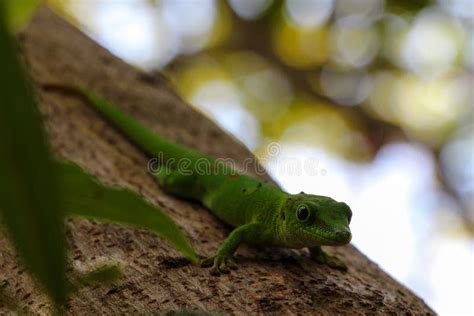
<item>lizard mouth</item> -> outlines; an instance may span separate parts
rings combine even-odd
[[[309,229],[299,230],[299,236],[293,236],[290,238],[284,238],[284,243],[286,247],[295,248],[300,248],[318,246],[340,246],[348,244],[351,240],[352,236],[349,227],[344,227],[340,228],[331,230],[318,228],[319,229]]]
[[[352,235],[348,228],[343,229],[327,231],[319,231],[315,234],[316,233],[311,233],[314,239],[321,245],[336,246],[348,244],[352,240]]]
[[[327,245],[343,245],[347,244],[351,241],[352,237],[351,232],[348,230],[340,230],[331,233],[331,237],[329,238],[323,238],[327,240],[324,240],[330,244]]]

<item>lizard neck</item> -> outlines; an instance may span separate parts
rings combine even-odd
[[[271,226],[273,227],[273,245],[279,247],[283,247],[287,246],[287,241],[286,239],[287,235],[285,223],[285,214],[283,211],[286,205],[289,201],[291,195],[283,191],[282,192],[283,197],[280,202],[275,209],[271,222]]]

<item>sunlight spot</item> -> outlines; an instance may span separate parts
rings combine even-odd
[[[179,39],[179,50],[183,53],[192,53],[197,51],[205,46],[207,42],[215,20],[217,12],[214,0],[197,0],[189,1],[167,0],[161,2],[161,13],[164,20],[169,27]]]
[[[473,107],[469,100],[470,83],[473,81],[468,77],[433,79],[425,79],[412,75],[405,75],[399,79],[397,83],[393,86],[393,97],[393,105],[399,121],[402,126],[414,136],[425,141],[436,145],[443,141],[450,129],[452,125],[462,118]]]
[[[273,0],[229,0],[229,3],[232,8],[238,15],[244,19],[252,20],[258,18],[271,4]]]
[[[235,86],[230,82],[222,80],[213,80],[202,84],[194,93],[190,101],[216,121],[219,125],[237,137],[250,149],[255,149],[259,142],[260,132],[259,124],[255,117],[242,106],[242,98]]]
[[[285,3],[285,8],[288,15],[292,22],[296,23],[298,26],[306,28],[307,27],[313,27],[318,26],[325,23],[329,18],[333,10],[334,4],[334,0],[287,0]]]
[[[379,18],[384,12],[384,0],[345,0],[343,1],[337,1],[336,10],[336,16],[338,20],[342,18],[353,17],[357,17],[364,20],[369,21]]]
[[[275,52],[280,59],[287,65],[298,68],[306,68],[325,63],[329,56],[329,32],[327,27],[323,25],[307,28],[303,28],[289,22],[288,19],[283,19],[272,29],[273,37],[273,44]]]
[[[464,39],[463,29],[453,20],[437,11],[429,10],[421,12],[417,17],[411,29],[406,36],[402,48],[402,55],[403,63],[407,69],[422,74],[433,76],[445,73],[452,68],[455,60],[460,52],[460,46]]]
[[[474,2],[471,0],[438,0],[443,8],[455,16],[459,17],[464,18],[467,20],[471,20],[474,19]]]
[[[342,105],[356,105],[361,103],[369,94],[372,85],[371,78],[364,72],[359,71],[345,72],[340,72],[324,67],[320,75],[321,86],[325,94]]]
[[[370,63],[376,55],[379,49],[379,41],[377,31],[374,26],[365,22],[359,18],[354,18],[350,17],[341,20],[333,26],[331,39],[332,39],[335,51],[331,58],[340,64],[347,66],[358,67],[364,66]]]
[[[455,138],[443,147],[440,158],[442,167],[448,182],[456,191],[460,195],[465,206],[470,212],[469,216],[470,220],[474,222],[474,126],[471,125],[458,132]]]
[[[96,38],[104,46],[130,63],[146,68],[151,68],[158,67],[167,63],[176,54],[175,45],[175,39],[169,35],[170,31],[165,25],[161,25],[155,15],[146,2],[142,1],[135,2],[125,1],[117,2],[99,2],[92,12],[92,19],[87,20],[91,28],[92,36]]]

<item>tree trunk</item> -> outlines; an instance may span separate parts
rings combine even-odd
[[[68,314],[105,314],[110,315],[178,310],[220,311],[226,313],[246,314],[253,313],[290,314],[366,314],[385,313],[433,314],[432,310],[419,298],[391,278],[352,246],[327,249],[348,263],[349,271],[344,273],[313,263],[303,251],[269,249],[265,250],[242,246],[238,252],[239,271],[219,277],[210,276],[208,270],[186,263],[177,251],[151,233],[86,220],[70,219],[67,224],[71,263],[77,269],[82,269],[104,260],[119,260],[125,268],[125,277],[117,284],[84,288],[70,299]],[[173,92],[161,77],[142,73],[111,54],[46,8],[41,8],[28,27],[18,35],[24,57],[35,83],[46,82],[61,82],[76,83],[91,88],[150,128],[171,139],[217,157],[231,158],[240,163],[253,156],[245,147],[187,104]],[[70,95],[43,91],[38,88],[41,106],[53,150],[58,157],[74,161],[105,183],[126,187],[141,194],[168,213],[185,231],[201,254],[211,254],[230,230],[201,206],[166,195],[147,173],[147,157],[78,98]],[[24,310],[34,313],[50,313],[50,306],[19,266],[6,241],[0,239],[0,288],[22,302]],[[8,310],[0,305],[0,315]]]

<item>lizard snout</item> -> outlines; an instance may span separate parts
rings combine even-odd
[[[335,236],[337,241],[341,244],[346,244],[350,242],[352,237],[350,230],[347,228],[345,229],[339,230],[335,232]]]

